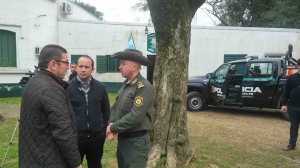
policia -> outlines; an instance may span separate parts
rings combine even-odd
[[[148,133],[151,123],[151,115],[153,108],[153,87],[148,80],[141,76],[140,72],[141,65],[150,66],[152,63],[137,50],[127,49],[122,52],[115,53],[112,57],[122,60],[119,67],[122,77],[126,78],[122,86],[117,95],[115,104],[112,107],[109,122],[106,133],[109,140],[114,140],[118,133],[117,159],[119,168],[141,168],[146,167],[148,157],[148,153],[150,149],[150,137]]]

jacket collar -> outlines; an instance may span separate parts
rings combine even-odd
[[[65,89],[69,86],[69,84],[61,79],[51,72],[47,70],[41,69],[40,69],[38,73],[52,77],[55,81]]]
[[[76,84],[77,87],[81,87],[81,82],[82,81],[78,80],[78,76],[73,79]],[[93,84],[94,79],[91,75],[91,78],[89,82],[90,86]]]
[[[138,73],[133,79],[129,84],[128,82],[128,84],[132,86],[137,85],[138,81],[140,81],[141,76],[142,77],[140,73]],[[127,85],[128,80],[127,78],[124,82],[125,85],[126,83]]]

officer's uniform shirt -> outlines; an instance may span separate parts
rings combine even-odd
[[[112,133],[132,132],[144,130],[148,130],[151,124],[151,120],[150,116],[153,109],[153,91],[154,93],[153,87],[148,80],[147,80],[138,73],[136,77],[128,84],[126,79],[118,94],[117,93],[116,101],[111,110],[111,113],[109,123],[113,123],[110,128]]]

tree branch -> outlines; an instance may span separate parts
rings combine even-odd
[[[195,17],[194,16],[199,7],[203,5],[204,4],[206,0],[189,0],[190,4],[190,8],[191,10],[190,11],[191,17]]]
[[[194,158],[195,154],[195,151],[193,150],[192,154],[187,160],[185,164],[185,167],[187,167],[190,161]]]
[[[216,8],[218,1],[214,1],[216,2],[207,2],[207,4],[209,4],[212,8],[212,12],[211,12],[207,9],[206,8],[207,12],[208,12],[213,15],[218,19],[219,19],[219,20],[223,25],[228,26],[230,25],[224,21],[221,17],[221,15]]]
[[[203,10],[206,15],[211,19],[211,22],[212,20],[215,25],[216,27],[217,25],[216,23],[211,16],[205,12],[206,9],[209,14],[209,12],[206,8],[205,10]]]

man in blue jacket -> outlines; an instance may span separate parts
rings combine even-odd
[[[69,86],[67,90],[76,118],[77,127],[78,133],[78,146],[81,157],[81,162],[86,155],[87,163],[89,168],[101,168],[101,161],[103,153],[103,147],[106,137],[106,127],[107,127],[110,114],[110,105],[108,96],[105,85],[94,78],[90,75],[94,70],[94,62],[91,57],[87,56],[82,56],[78,59],[77,66],[77,77],[69,82]]]

